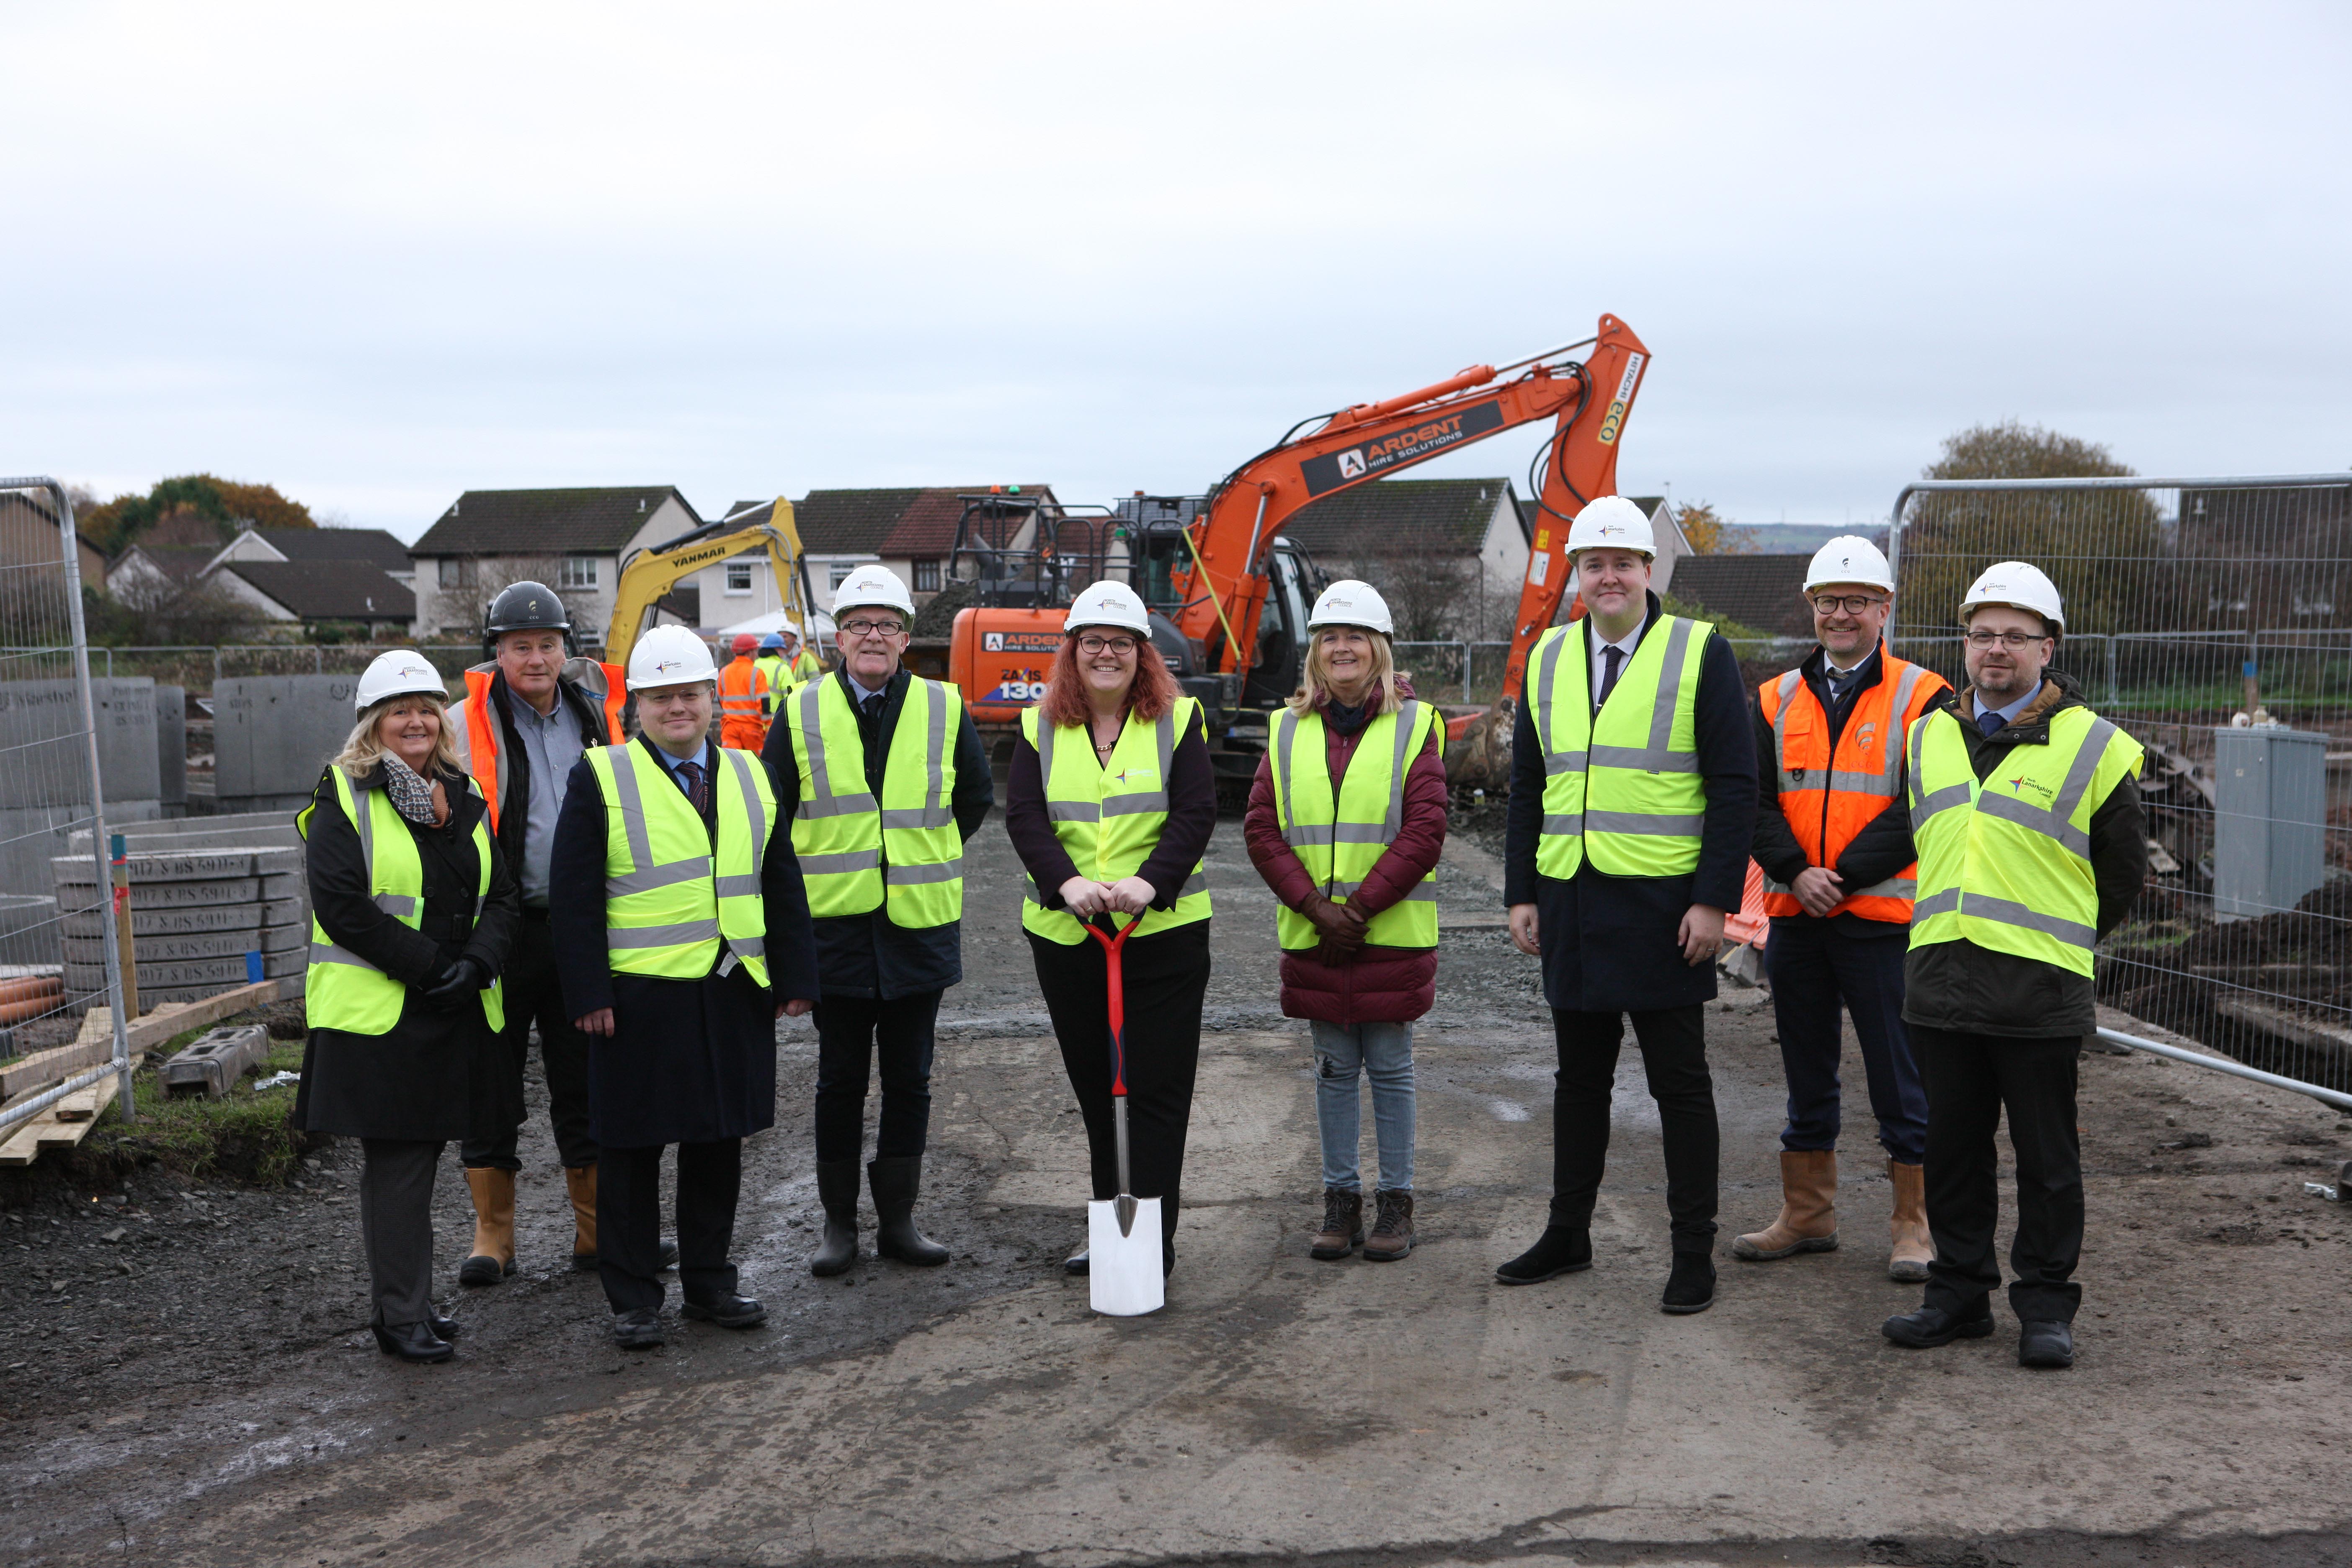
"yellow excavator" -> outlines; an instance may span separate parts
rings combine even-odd
[[[793,510],[789,500],[779,496],[762,521],[744,522],[766,510],[757,508],[735,514],[665,542],[637,551],[623,558],[604,659],[625,666],[634,643],[646,628],[646,613],[680,580],[702,569],[749,552],[764,548],[787,610],[806,638],[813,637],[814,596],[810,588]]]

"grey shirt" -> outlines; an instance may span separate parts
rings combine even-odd
[[[522,858],[519,872],[521,902],[528,907],[544,910],[548,900],[551,847],[570,774],[584,752],[585,742],[577,716],[561,697],[551,713],[542,717],[527,702],[509,690],[508,707],[516,731],[527,753],[529,783]]]

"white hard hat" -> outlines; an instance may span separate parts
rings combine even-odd
[[[356,687],[354,701],[355,712],[364,712],[367,709],[392,697],[411,694],[428,694],[446,703],[447,688],[440,673],[419,653],[412,649],[395,649],[378,656],[362,674]]]
[[[1571,522],[1565,549],[1570,554],[1591,548],[1615,548],[1634,550],[1654,560],[1656,554],[1652,520],[1633,501],[1619,496],[1598,497],[1581,510]]]
[[[709,649],[700,637],[684,626],[666,625],[651,628],[637,640],[631,652],[627,668],[627,686],[631,692],[715,679],[718,672]]]
[[[1368,584],[1355,580],[1341,580],[1328,586],[1317,600],[1307,621],[1309,631],[1331,626],[1358,626],[1393,636],[1391,615],[1382,596]]]
[[[892,607],[911,619],[916,611],[908,586],[897,574],[879,564],[859,565],[849,574],[834,592],[834,614],[837,619],[847,609],[857,606]]]
[[[1969,587],[1960,605],[1959,623],[1966,626],[1975,610],[1989,605],[2005,605],[2034,613],[2063,635],[2064,628],[2063,604],[2056,587],[2042,571],[2028,563],[2011,561],[1997,563],[1982,574]]]
[[[788,620],[782,623],[777,629],[781,635],[800,638],[803,635],[801,629],[796,624]]]
[[[1822,585],[1853,584],[1881,587],[1892,594],[1895,588],[1891,569],[1883,552],[1869,540],[1857,535],[1834,536],[1812,556],[1803,585],[1807,592]]]
[[[1147,637],[1150,632],[1145,602],[1130,586],[1109,579],[1093,584],[1077,594],[1066,612],[1064,624],[1066,632],[1088,626],[1104,626],[1123,628]]]

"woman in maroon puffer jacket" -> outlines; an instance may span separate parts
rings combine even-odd
[[[1281,961],[1283,1012],[1312,1022],[1326,1211],[1309,1255],[1326,1260],[1346,1258],[1360,1244],[1368,1260],[1398,1260],[1412,1250],[1414,1097],[1411,1025],[1434,1003],[1435,950],[1367,943],[1368,922],[1411,894],[1437,864],[1445,835],[1447,801],[1442,721],[1407,764],[1400,827],[1351,896],[1332,901],[1284,837],[1277,813],[1272,759],[1260,763],[1244,827],[1252,861],[1283,905],[1313,924],[1318,945],[1284,950]],[[1414,696],[1409,683],[1394,675],[1385,605],[1368,585],[1344,581],[1328,588],[1315,606],[1305,683],[1291,706],[1319,721],[1331,796],[1336,799],[1365,733]],[[1370,1079],[1380,1170],[1374,1227],[1366,1236],[1359,1165],[1359,1073]],[[1301,754],[1292,766],[1313,765]]]

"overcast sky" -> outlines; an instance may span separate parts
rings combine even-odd
[[[414,537],[465,488],[674,482],[708,515],[732,500],[828,487],[1049,480],[1066,500],[1201,489],[1302,417],[1587,335],[1603,310],[1633,324],[1656,356],[1622,444],[1622,489],[1713,500],[1739,521],[1864,521],[1960,426],[2013,416],[2095,439],[2145,473],[2305,471],[2352,466],[2352,12],[2341,5],[5,5],[0,163],[17,222],[0,258],[0,466],[119,491],[192,469],[273,483],[322,512]],[[1538,435],[1515,431],[1417,471],[1522,476]]]

